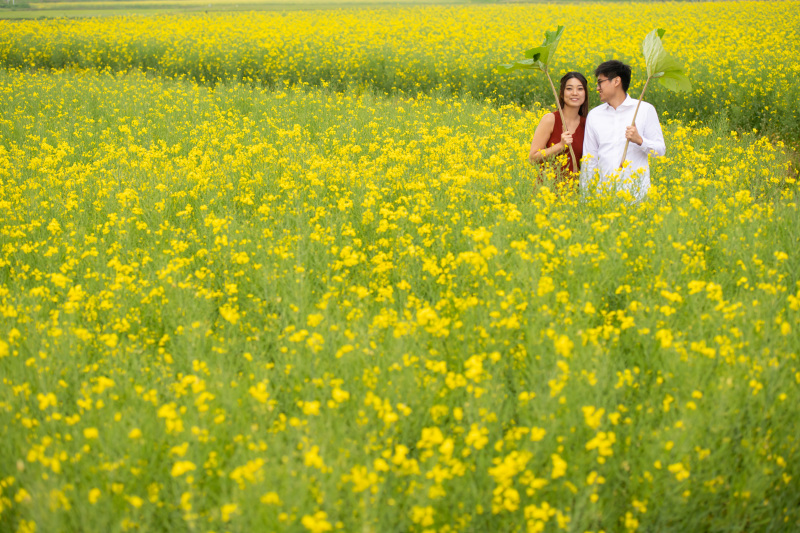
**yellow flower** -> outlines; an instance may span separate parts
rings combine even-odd
[[[103,334],[99,336],[99,340],[108,346],[108,347],[113,348],[117,346],[119,337],[114,333],[106,333],[108,334]]]
[[[44,410],[51,406],[57,406],[57,400],[56,395],[52,393],[41,394],[41,393],[37,394],[37,399],[39,402],[39,409]]]
[[[553,468],[551,474],[551,479],[556,479],[565,475],[567,468],[567,463],[557,454],[552,454],[551,457],[553,464]]]
[[[547,276],[543,276],[538,279],[537,285],[537,296],[541,297],[551,292],[555,289],[554,281],[552,277]]]
[[[139,508],[143,505],[144,501],[143,499],[137,496],[127,496],[126,498],[129,503],[135,508]]]
[[[413,523],[418,524],[423,527],[431,527],[434,523],[434,510],[432,506],[427,506],[423,507],[419,506],[413,506],[411,510],[411,518]]]
[[[675,463],[668,466],[668,470],[673,473],[678,481],[682,481],[690,477],[690,473],[688,469],[683,465],[685,464],[678,462],[680,463]]]
[[[190,461],[177,461],[173,466],[171,470],[171,477],[179,477],[187,472],[196,470],[196,467],[194,463]]]
[[[219,313],[224,319],[230,323],[235,325],[239,320],[242,317],[236,308],[227,304],[219,307]]]
[[[343,390],[337,387],[337,388],[333,389],[332,393],[332,397],[335,402],[340,403],[344,402],[349,400],[350,396],[349,392]]]
[[[276,492],[268,492],[261,497],[260,500],[262,503],[270,505],[282,505],[282,502],[279,496]]]
[[[298,401],[298,405],[302,410],[305,415],[310,416],[314,416],[319,415],[320,411],[321,403],[315,400],[313,401]]]
[[[331,524],[327,520],[327,514],[323,511],[319,511],[311,515],[304,515],[301,520],[301,524],[312,533],[324,533],[332,530],[333,528]]]
[[[570,357],[571,354],[574,347],[574,343],[565,335],[560,335],[554,342],[556,353],[564,357]]]
[[[319,313],[308,315],[307,322],[308,326],[312,328],[317,326],[324,320],[324,316]]]
[[[223,522],[229,522],[231,518],[231,515],[238,513],[238,504],[230,503],[231,504],[226,504],[221,507],[221,518]]]
[[[536,427],[532,427],[530,433],[531,441],[537,442],[542,440],[548,432],[544,428]]]
[[[592,406],[585,406],[582,408],[584,417],[586,423],[591,429],[596,430],[600,426],[602,418],[605,412],[605,409],[599,409],[599,410]]]

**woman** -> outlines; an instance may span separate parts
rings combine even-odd
[[[566,123],[566,129],[562,123],[561,117],[557,111],[544,115],[536,129],[532,143],[529,158],[530,163],[540,163],[566,152],[568,162],[561,167],[557,174],[564,175],[568,172],[578,173],[579,168],[574,168],[568,149],[568,145],[572,145],[579,166],[582,155],[584,130],[588,109],[588,91],[586,78],[580,72],[569,72],[560,79],[559,101],[561,105]]]

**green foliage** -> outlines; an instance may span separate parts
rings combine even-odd
[[[526,51],[525,54],[526,59],[517,61],[510,64],[501,65],[498,69],[502,72],[508,72],[519,69],[532,69],[547,72],[552,57],[554,56],[565,27],[559,25],[556,31],[545,31],[545,40],[541,46]]]
[[[645,59],[648,78],[657,78],[660,84],[672,91],[677,91],[690,92],[692,88],[691,82],[685,74],[681,65],[667,53],[662,44],[661,39],[665,33],[665,29],[657,29],[650,32],[643,41],[642,48]]]

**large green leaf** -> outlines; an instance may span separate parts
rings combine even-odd
[[[661,39],[665,32],[665,29],[657,29],[650,32],[645,38],[642,45],[643,52],[646,64],[648,78],[652,77],[657,78],[662,85],[671,90],[676,91],[691,91],[692,87],[689,79],[684,73],[681,65],[667,53],[663,46]]]
[[[545,40],[541,46],[525,51],[526,59],[514,61],[513,63],[498,66],[498,71],[505,72],[520,69],[546,71],[549,67],[549,61],[554,55],[564,30],[564,26],[560,26],[554,31],[545,31]]]
[[[681,71],[670,71],[664,72],[663,76],[658,78],[659,83],[670,90],[675,91],[692,92],[692,84],[688,77]]]
[[[503,72],[507,72],[520,69],[531,69],[542,70],[539,62],[532,59],[524,59],[522,60],[517,60],[510,64],[504,64],[497,67],[499,71]]]
[[[542,64],[545,69],[549,66],[549,61],[554,55],[564,30],[564,26],[560,26],[554,31],[545,31],[545,41],[538,47],[525,51],[525,57],[532,59]]]

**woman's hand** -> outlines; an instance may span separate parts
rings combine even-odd
[[[561,134],[561,141],[559,144],[562,152],[568,146],[573,143],[573,135],[570,131],[566,131]]]

